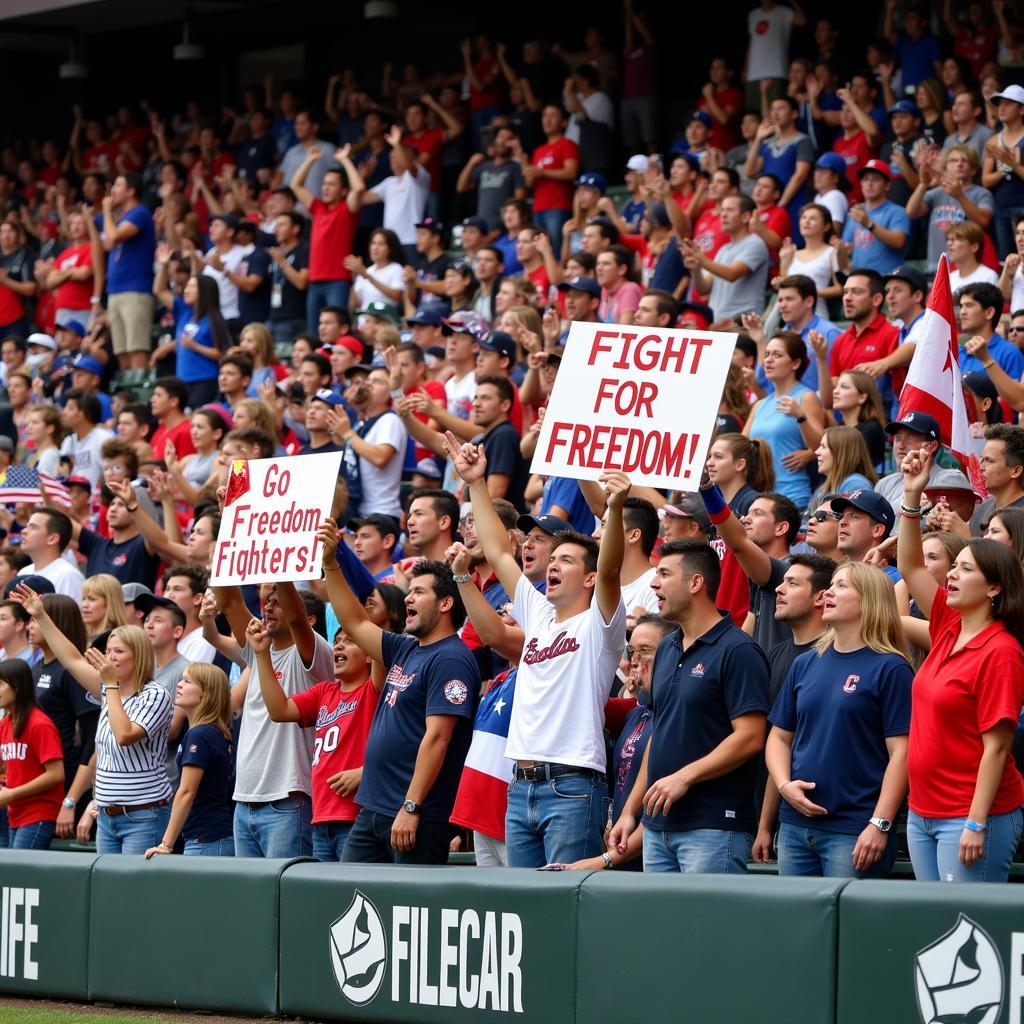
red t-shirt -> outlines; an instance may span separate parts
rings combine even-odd
[[[527,272],[526,276],[534,283],[538,290],[542,302],[547,302],[550,290],[550,281],[545,264],[541,263],[535,270]]]
[[[57,288],[55,294],[56,308],[61,309],[71,309],[85,311],[91,310],[92,280],[77,281],[69,279]],[[81,245],[64,250],[55,260],[55,269],[62,271],[91,266],[91,245],[87,242]]]
[[[694,226],[693,233],[693,239],[700,251],[712,259],[720,248],[728,242],[728,235],[722,230],[720,212],[715,212],[715,204],[713,200],[708,200],[701,209]]]
[[[541,212],[549,210],[572,210],[573,186],[572,181],[558,181],[545,177],[536,179],[534,186],[534,212]],[[576,143],[562,137],[553,142],[544,144],[536,148],[531,161],[534,166],[550,170],[558,170],[564,168],[566,160],[579,160],[579,150]]]
[[[962,57],[969,63],[972,76],[978,79],[985,64],[990,61],[996,59],[999,36],[999,31],[995,26],[976,28],[972,25],[960,27],[955,35],[953,53]]]
[[[850,203],[862,202],[863,198],[860,181],[857,175],[857,171],[876,155],[877,150],[870,144],[867,136],[862,130],[858,130],[851,138],[847,139],[841,133],[837,138],[832,147],[833,151],[842,156],[846,163],[846,174],[851,186],[849,197]]]
[[[929,627],[932,648],[913,681],[911,724],[908,749],[909,803],[912,810],[923,817],[950,818],[968,816],[977,782],[978,769],[983,751],[982,734],[1005,720],[1016,724],[1024,698],[1024,651],[1001,622],[992,623],[955,653],[952,649],[961,631],[961,615],[947,606],[947,592],[940,588],[935,595]],[[1005,814],[1024,804],[1024,785],[1011,753],[1007,754],[1000,783],[989,814]]]
[[[312,218],[309,264],[309,281],[351,280],[351,274],[344,266],[343,261],[346,256],[351,255],[354,236],[359,217],[353,215],[346,202],[342,201],[330,208],[317,197],[308,207]]]
[[[899,346],[899,329],[887,321],[883,315],[879,314],[858,336],[853,325],[836,338],[830,355],[829,364],[831,376],[835,378],[859,364],[884,359]],[[906,366],[889,372],[893,391],[898,394],[906,377]]]
[[[83,155],[83,171],[98,171],[110,176],[115,168],[115,160],[119,152],[119,147],[109,142],[85,148]]]
[[[196,450],[192,441],[190,431],[191,425],[187,418],[169,431],[163,423],[158,424],[150,442],[155,459],[163,459],[166,440],[171,440],[174,445],[177,456],[180,459],[189,454],[193,454]]]
[[[328,780],[340,772],[363,766],[367,738],[380,694],[368,679],[353,691],[344,692],[335,680],[324,681],[292,697],[301,714],[300,727],[316,729],[312,770],[313,824],[328,821],[354,821],[360,809],[352,797],[340,797],[328,784]]]
[[[771,206],[757,211],[758,220],[769,230],[773,231],[783,241],[791,235],[791,218],[786,209],[778,206]],[[773,276],[779,272],[779,249],[769,246],[771,260],[769,277]]]
[[[9,715],[0,720],[0,760],[6,764],[6,784],[8,788],[15,788],[30,782],[42,774],[44,763],[51,761],[63,762],[63,751],[59,734],[52,720],[36,707],[30,711],[27,726],[16,740],[13,735],[13,720]],[[43,821],[56,821],[64,794],[63,770],[60,779],[51,787],[41,793],[14,801],[8,805],[8,819],[11,826],[17,828]]]
[[[405,391],[406,396],[420,390],[423,391],[443,409],[447,409],[447,394],[443,385],[438,380],[429,379],[414,387]],[[417,462],[425,458],[432,458],[434,453],[416,442],[415,447],[415,455]],[[421,423],[428,424],[429,418],[425,413],[417,412],[413,414]]]
[[[444,143],[445,130],[441,128],[435,128],[416,133],[406,133],[402,140],[403,145],[415,148],[416,152],[421,155],[427,154],[428,159],[425,165],[430,174],[431,180],[431,192],[439,192],[441,185],[441,154]]]
[[[715,102],[722,108],[732,107],[735,111],[726,125],[722,125],[712,116],[712,128],[710,138],[710,146],[725,151],[739,144],[738,122],[745,104],[743,93],[738,89],[731,87],[727,87],[714,92]],[[697,109],[710,112],[707,100],[702,96],[697,105]]]
[[[734,553],[728,549],[721,539],[717,538],[711,543],[721,561],[721,578],[715,606],[728,611],[733,622],[737,627],[742,628],[750,608],[750,581],[740,565]]]
[[[501,102],[500,81],[500,75],[489,85],[483,89],[478,89],[470,83],[470,107],[471,111],[483,110],[497,105]],[[480,81],[485,81],[495,73],[497,62],[496,57],[480,58],[472,65],[474,76]]]

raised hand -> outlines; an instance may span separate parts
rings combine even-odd
[[[470,554],[464,544],[456,542],[449,546],[445,553],[445,559],[448,563],[454,575],[463,575],[469,571],[470,567]]]
[[[262,654],[270,649],[271,639],[265,625],[262,620],[252,616],[246,628],[246,639],[251,649],[257,654]]]
[[[339,542],[339,530],[333,519],[325,518],[318,531],[318,536],[323,548],[323,564],[325,571],[329,567],[333,569],[337,566],[336,555]]]
[[[9,596],[13,600],[20,604],[31,617],[38,617],[44,615],[45,611],[41,597],[25,583],[19,583],[14,587]]]
[[[607,498],[607,504],[609,508],[621,509],[626,498],[631,488],[631,482],[626,474],[619,472],[605,472],[600,475],[599,482],[603,485]]]
[[[97,671],[104,686],[112,685],[117,682],[115,666],[107,656],[94,647],[88,647],[84,653],[84,657],[91,667]]]
[[[932,463],[932,454],[923,449],[917,449],[909,452],[902,461],[900,467],[904,480],[904,496],[912,495],[915,499],[919,498],[928,485]]]
[[[486,459],[483,446],[460,442],[451,431],[446,431],[444,450],[452,462],[457,473],[464,482],[468,484],[484,478],[486,470]]]

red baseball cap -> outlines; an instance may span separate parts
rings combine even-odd
[[[349,350],[357,359],[362,360],[364,353],[364,349],[363,345],[358,339],[351,335],[347,335],[336,338],[332,345],[344,347]]]
[[[868,161],[864,166],[857,170],[857,177],[861,178],[867,173],[873,171],[882,175],[886,180],[891,181],[892,177],[891,171],[889,166],[886,162],[879,159],[873,159]]]

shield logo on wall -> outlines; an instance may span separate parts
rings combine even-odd
[[[343,995],[355,1006],[367,1005],[376,997],[383,981],[387,964],[387,944],[382,920],[373,903],[358,890],[354,890],[352,900],[346,911],[330,927],[330,948],[334,975]]]

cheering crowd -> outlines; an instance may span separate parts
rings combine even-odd
[[[386,70],[379,90],[348,69],[331,78],[320,111],[270,80],[212,118],[197,103],[173,113],[123,108],[106,121],[75,110],[70,137],[0,152],[0,526],[0,763],[0,845],[45,850],[55,838],[95,839],[100,853],[289,857],[351,862],[444,863],[455,850],[473,850],[477,866],[739,873],[777,859],[779,874],[884,877],[903,853],[919,879],[1006,881],[1024,828],[1024,742],[1015,750],[1024,678],[1024,218],[1024,23],[1009,0],[925,8],[886,1],[875,40],[856,62],[830,20],[768,0],[750,12],[743,70],[717,57],[683,121],[664,138],[654,74],[660,50],[645,14],[625,0],[618,57],[592,29],[580,53],[528,40],[519,55],[484,36],[464,41],[454,74]],[[656,491],[610,469],[596,483],[529,472],[572,323],[736,332],[737,340],[699,490]],[[320,525],[323,579],[209,588],[210,567],[232,469],[247,460],[341,453],[331,516]],[[900,401],[943,252],[951,265],[972,462],[955,459],[934,407]]]

